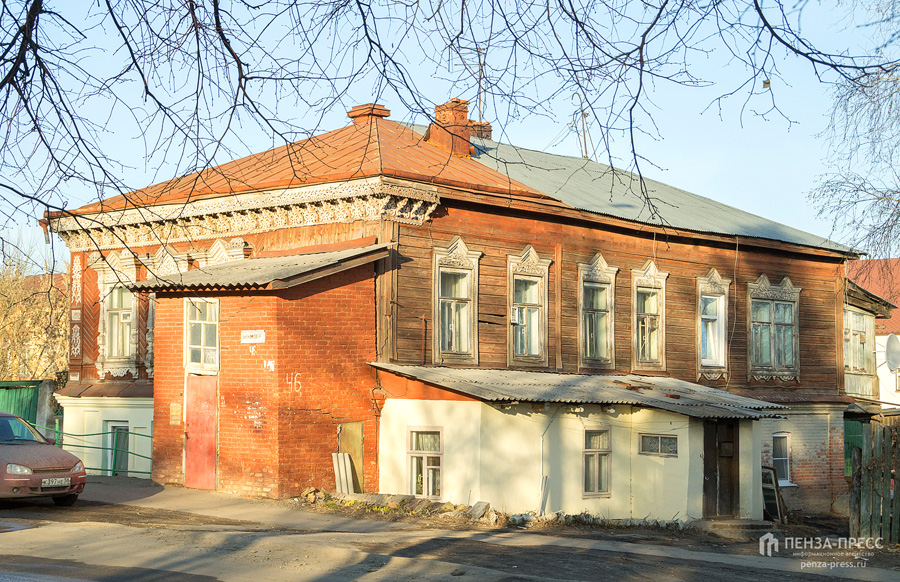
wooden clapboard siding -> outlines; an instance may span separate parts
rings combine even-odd
[[[655,259],[658,270],[669,273],[666,283],[666,374],[692,381],[697,380],[697,277],[704,276],[713,268],[732,282],[728,304],[729,386],[748,384],[747,333],[747,286],[764,273],[775,286],[786,276],[802,290],[798,313],[799,329],[800,386],[836,390],[839,382],[837,362],[840,348],[835,319],[844,298],[834,278],[842,276],[842,259],[791,246],[754,246],[751,241],[726,241],[721,238],[670,236],[644,232],[563,217],[537,216],[447,200],[441,210],[424,226],[400,225],[397,235],[399,259],[397,272],[396,361],[400,363],[421,364],[432,364],[433,331],[432,248],[448,246],[454,237],[459,235],[470,249],[483,252],[479,265],[479,366],[494,368],[507,366],[508,312],[507,260],[531,244],[541,258],[551,259],[548,284],[548,369],[578,372],[578,263],[589,263],[598,251],[610,266],[618,267],[615,291],[615,369],[630,373],[632,362],[632,269],[642,269],[647,259]],[[427,330],[423,340],[423,317]]]

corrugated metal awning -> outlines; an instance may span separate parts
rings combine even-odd
[[[153,278],[128,285],[129,290],[151,292],[189,290],[225,290],[242,289],[263,290],[288,288],[387,257],[392,242],[336,251],[238,260]]]
[[[568,374],[499,369],[455,368],[398,365],[383,363],[370,363],[377,369],[412,378],[490,402],[533,402],[579,404],[618,404],[640,406],[670,411],[697,418],[754,419],[779,417],[777,410],[785,410],[783,406],[734,394],[721,390],[669,377],[606,374],[598,375]]]

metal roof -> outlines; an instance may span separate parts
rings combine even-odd
[[[536,190],[549,197],[581,210],[650,225],[682,229],[703,233],[760,238],[855,254],[853,249],[817,235],[811,234],[667,184],[644,178],[644,182],[658,212],[658,216],[653,216],[641,193],[638,176],[591,160],[537,151],[474,137],[470,139],[476,152],[472,159]],[[427,127],[411,124],[416,131],[424,133]]]
[[[336,251],[238,260],[153,278],[128,285],[132,291],[166,291],[200,289],[220,289],[241,288],[274,289],[291,287],[312,280],[386,257],[392,242]]]
[[[773,418],[781,416],[774,410],[785,409],[783,406],[729,393],[725,391],[669,377],[627,375],[591,375],[538,372],[518,370],[408,366],[384,363],[370,363],[377,369],[413,378],[490,402],[536,402],[578,404],[617,404],[641,406],[669,411],[697,418],[724,418],[747,419]]]

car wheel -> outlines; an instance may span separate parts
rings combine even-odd
[[[57,496],[53,497],[54,503],[58,506],[72,506],[76,503],[78,496],[77,494],[70,494],[63,496]]]

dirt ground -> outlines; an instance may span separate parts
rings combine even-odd
[[[364,572],[376,572],[382,559],[432,560],[436,563],[457,564],[463,570],[487,569],[501,573],[503,581],[545,579],[593,580],[614,577],[620,580],[720,580],[724,582],[757,582],[760,572],[726,566],[716,567],[713,574],[706,565],[670,558],[658,558],[621,553],[546,546],[526,549],[482,542],[489,536],[516,531],[525,536],[551,536],[659,545],[705,552],[758,555],[758,542],[727,540],[704,532],[640,527],[619,527],[538,522],[526,529],[499,524],[493,526],[457,518],[407,515],[403,511],[367,507],[361,504],[346,506],[333,502],[304,503],[292,500],[270,502],[292,510],[333,514],[351,518],[405,523],[420,531],[445,530],[473,533],[462,539],[420,536],[416,539],[383,535],[355,536],[336,543],[371,556],[357,566]],[[103,523],[156,532],[153,536],[176,547],[197,546],[210,531],[233,540],[215,547],[222,559],[239,561],[276,559],[283,555],[289,556],[298,539],[322,532],[275,528],[251,521],[238,521],[183,512],[80,500],[76,506],[62,510],[47,500],[30,501],[0,501],[0,532],[6,527],[39,527],[49,524]],[[842,520],[823,518],[787,528],[786,535],[802,537],[846,534]],[[868,558],[868,566],[896,571],[900,580],[900,548],[876,552]],[[815,580],[816,575],[786,574],[778,578],[788,580]],[[300,558],[291,559],[298,568],[308,564]],[[10,559],[0,559],[1,570]]]

